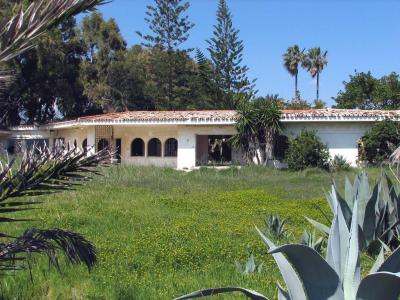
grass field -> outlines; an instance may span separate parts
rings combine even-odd
[[[104,170],[104,176],[95,178],[92,182],[76,190],[43,197],[46,203],[38,210],[22,213],[23,217],[33,217],[38,221],[2,226],[1,231],[20,233],[28,226],[43,228],[62,228],[79,232],[94,243],[98,250],[98,264],[90,274],[84,267],[63,266],[62,275],[49,268],[46,260],[40,258],[33,264],[32,281],[29,272],[20,272],[2,278],[1,293],[6,299],[169,299],[201,288],[231,285],[248,287],[275,299],[277,280],[280,280],[279,273],[254,230],[255,224],[263,229],[263,219],[272,212],[288,219],[287,228],[293,234],[292,241],[298,240],[306,228],[311,229],[304,219],[306,215],[322,221],[321,215],[315,207],[316,202],[328,212],[323,195],[323,189],[329,189],[332,176],[337,177],[340,186],[346,174],[351,177],[356,171],[334,175],[318,170],[309,170],[297,173],[260,168],[231,169],[220,171],[207,169],[186,173],[165,169],[121,167],[114,167]],[[249,249],[254,252],[257,260],[265,262],[262,274],[243,275],[236,272],[234,259],[245,260]],[[380,173],[380,169],[370,169],[369,173],[376,179]],[[244,299],[238,295],[231,295],[222,299]]]

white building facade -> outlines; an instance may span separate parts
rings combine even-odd
[[[0,132],[0,142],[4,148],[13,148],[22,149],[36,143],[47,143],[51,147],[60,143],[75,143],[81,148],[96,151],[108,146],[116,151],[122,164],[157,166],[181,169],[192,169],[203,165],[218,164],[218,160],[223,159],[225,163],[240,164],[244,162],[242,154],[237,150],[222,146],[221,144],[228,145],[228,138],[236,133],[235,124],[237,113],[231,110],[216,111],[166,111],[144,112],[136,111],[84,117],[72,121],[58,122],[40,126],[19,126]],[[388,111],[323,109],[321,110],[286,110],[282,112],[283,136],[296,136],[303,130],[314,130],[323,142],[327,145],[332,158],[336,155],[342,155],[351,165],[356,165],[358,158],[358,143],[360,139],[373,124],[388,118],[396,121],[400,121],[400,111]]]

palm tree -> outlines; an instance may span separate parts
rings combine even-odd
[[[257,164],[265,165],[269,160],[273,159],[275,140],[277,134],[282,130],[281,117],[281,111],[279,108],[278,103],[261,98],[254,101],[241,103],[238,110],[238,115],[236,125],[235,124],[237,133],[231,139],[232,146],[242,151],[248,163],[252,162],[253,158],[257,159]]]
[[[0,161],[0,223],[16,222],[25,220],[12,218],[8,214],[29,209],[33,205],[41,203],[29,201],[29,196],[46,194],[70,188],[89,179],[86,174],[96,172],[96,167],[110,160],[110,153],[105,150],[88,157],[86,153],[79,152],[76,148],[72,150],[66,149],[52,151],[48,148],[40,149],[33,148],[25,153],[18,168],[15,161]],[[1,20],[0,35],[0,63],[6,62],[34,46],[37,38],[64,20],[83,11],[91,10],[97,5],[105,3],[105,0],[44,0],[30,3],[27,9],[23,10],[9,20]],[[46,254],[50,261],[58,267],[56,252],[61,251],[71,263],[84,263],[90,269],[96,261],[96,254],[94,246],[82,236],[76,233],[59,229],[41,230],[30,228],[21,236],[15,237],[0,232],[0,271],[25,269],[23,262],[29,258],[32,253]],[[14,79],[6,72],[0,72],[0,88],[7,88],[7,84]]]
[[[300,49],[298,45],[294,45],[294,46],[288,48],[284,55],[283,56],[284,66],[289,73],[291,75],[295,77],[295,94],[294,99],[297,100],[298,98],[298,77],[299,65],[303,63],[304,57],[304,53],[305,49],[301,50]]]
[[[264,138],[259,142],[263,145],[262,149],[265,154],[264,164],[268,163],[268,161],[274,159],[274,153],[275,141],[277,136],[282,130],[281,115],[281,111],[279,108],[277,103],[265,100],[260,100],[255,102],[258,120],[260,128],[262,128],[260,138]]]
[[[320,74],[328,63],[328,61],[327,57],[328,51],[326,51],[322,52],[319,46],[308,50],[308,52],[303,62],[303,67],[307,69],[307,71],[311,73],[312,78],[317,78],[317,89],[316,100],[320,100],[319,97],[319,76]]]

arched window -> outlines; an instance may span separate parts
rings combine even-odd
[[[152,138],[148,143],[148,156],[153,157],[161,157],[161,143],[159,139],[155,138]]]
[[[131,144],[131,156],[136,157],[140,157],[144,156],[144,142],[142,139],[138,138],[136,139],[134,139]]]
[[[101,151],[104,150],[104,149],[109,147],[109,143],[107,139],[100,139],[97,146],[97,151]]]
[[[169,138],[165,143],[165,157],[175,157],[177,156],[177,152],[178,144],[177,140],[173,138]]]
[[[84,139],[82,143],[82,149],[85,154],[87,151],[87,147],[88,147],[87,143],[87,139]]]

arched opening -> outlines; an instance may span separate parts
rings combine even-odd
[[[109,147],[109,143],[107,139],[100,139],[97,145],[97,151],[101,151],[104,150],[104,149]]]
[[[152,138],[148,143],[148,156],[151,157],[161,157],[161,148],[162,146],[160,140],[156,138]]]
[[[139,138],[137,138],[133,140],[131,144],[131,156],[134,157],[140,157],[144,156],[144,147],[145,145],[143,140]]]
[[[165,143],[165,157],[177,157],[177,153],[178,143],[176,139],[172,138],[169,138]]]
[[[82,149],[85,154],[87,151],[87,147],[88,147],[87,143],[87,139],[84,139],[82,143]]]

